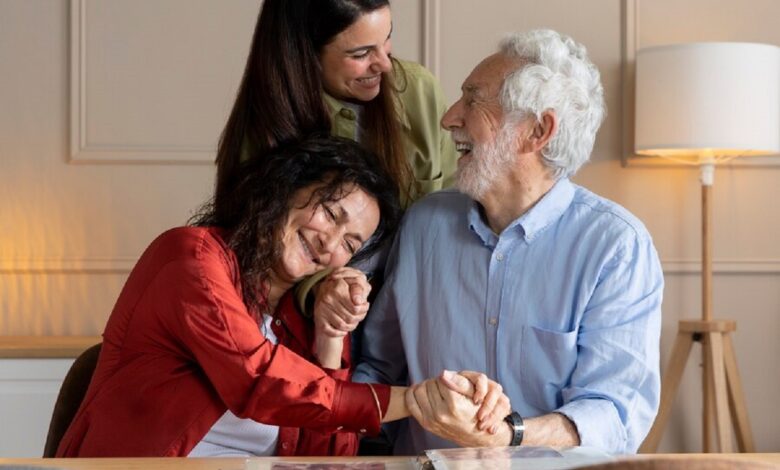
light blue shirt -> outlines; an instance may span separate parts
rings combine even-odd
[[[663,276],[657,253],[643,224],[622,207],[562,178],[534,207],[496,236],[483,220],[479,204],[454,190],[438,191],[415,204],[406,215],[389,256],[385,283],[367,317],[361,355],[354,380],[401,384],[416,383],[439,374],[443,369],[482,371],[502,385],[515,410],[526,418],[557,411],[575,423],[583,446],[596,447],[611,453],[634,453],[646,435],[656,415],[660,397],[659,346]],[[411,418],[400,425],[395,448],[396,454],[415,454],[427,449],[455,446],[451,443],[426,432]]]

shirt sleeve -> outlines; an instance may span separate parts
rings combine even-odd
[[[613,453],[635,453],[650,428],[658,410],[660,391],[659,349],[663,279],[660,263],[650,238],[640,238],[622,250],[605,265],[583,316],[577,340],[578,351],[577,364],[571,379],[571,385],[562,390],[564,405],[556,411],[568,417],[576,425],[582,445],[600,448]]]
[[[239,417],[274,425],[318,429],[334,429],[342,426],[345,431],[379,433],[379,415],[373,393],[367,385],[333,379],[326,371],[281,345],[275,345],[266,339],[252,315],[248,312],[230,275],[231,270],[224,249],[215,242],[204,240],[194,256],[170,262],[158,274],[154,282],[161,289],[168,290],[164,298],[171,305],[161,305],[160,312],[167,312],[161,321],[203,371],[227,407]]]

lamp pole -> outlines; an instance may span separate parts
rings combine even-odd
[[[701,245],[702,253],[702,279],[702,324],[708,324],[713,320],[712,307],[712,228],[712,210],[711,206],[712,188],[714,181],[714,156],[711,151],[705,151],[703,155],[699,157],[702,205],[701,226],[702,241]],[[712,392],[716,385],[713,379],[714,368],[712,366],[712,361],[709,357],[711,338],[706,334],[694,333],[693,341],[701,341],[703,358],[702,365],[702,430],[703,452],[710,452],[711,428],[710,418],[713,414],[713,406],[715,399]],[[729,425],[723,425],[727,429]]]
[[[712,253],[711,206],[710,202],[712,194],[712,186],[714,182],[714,157],[712,152],[708,152],[700,159],[700,179],[702,187],[702,321],[709,321],[713,320],[712,309]]]

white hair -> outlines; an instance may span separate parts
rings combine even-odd
[[[501,55],[522,61],[520,67],[505,78],[500,94],[500,102],[507,117],[523,118],[533,116],[539,121],[544,111],[553,110],[558,118],[558,131],[541,152],[543,161],[556,179],[573,175],[590,157],[597,132],[606,114],[603,90],[598,70],[588,58],[585,47],[569,37],[548,29],[542,29],[506,36],[499,45]]]

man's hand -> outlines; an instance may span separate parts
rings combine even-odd
[[[466,378],[473,387],[474,392],[471,396],[474,404],[481,405],[476,417],[478,421],[478,430],[486,431],[494,435],[503,422],[504,418],[511,413],[511,404],[509,398],[503,392],[502,385],[490,379],[483,373],[472,371],[461,371],[456,375],[444,371],[440,378],[441,382],[453,391],[469,396],[464,390],[462,378]]]
[[[366,277],[361,271],[348,267],[343,267],[335,270],[315,287],[314,319],[316,332],[332,337],[342,337],[354,330],[365,317],[368,311],[369,304],[367,300],[371,287]]]
[[[508,425],[498,425],[494,434],[480,428],[477,414],[480,410],[480,405],[475,404],[472,398],[475,392],[475,386],[465,377],[444,370],[441,377],[414,385],[408,389],[406,396],[407,407],[414,418],[428,431],[464,447],[507,446],[511,440],[511,433]],[[495,410],[496,415],[503,412],[499,410]],[[454,386],[458,391],[451,389],[450,385]],[[494,410],[490,410],[489,415],[493,414]]]

